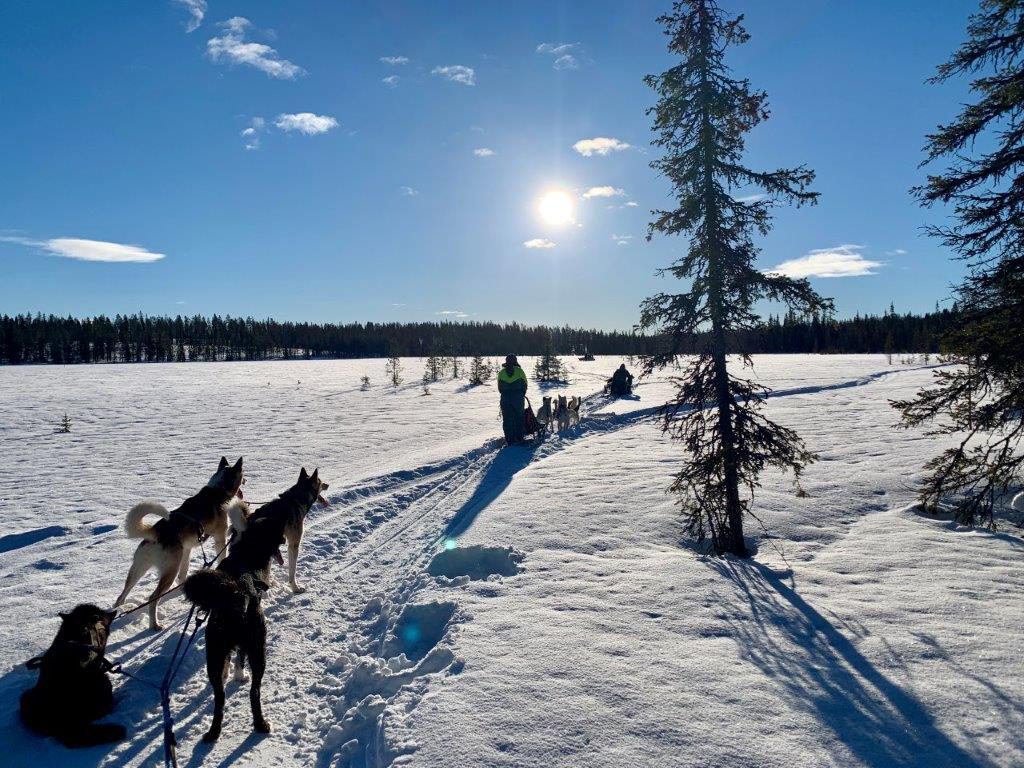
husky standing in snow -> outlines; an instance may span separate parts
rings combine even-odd
[[[542,405],[538,410],[536,414],[536,418],[538,422],[545,430],[549,430],[554,420],[552,409],[552,400],[551,396],[544,396]]]
[[[219,560],[223,557],[226,545],[229,519],[228,507],[240,492],[243,481],[242,457],[233,466],[222,456],[218,469],[205,487],[172,512],[156,502],[142,502],[131,509],[126,517],[125,528],[128,538],[143,538],[136,550],[122,591],[113,606],[120,606],[137,583],[152,568],[158,569],[158,583],[150,598],[149,613],[151,630],[161,629],[157,609],[160,596],[169,589],[175,580],[184,581],[188,571],[191,550],[207,535],[213,536]],[[151,515],[161,518],[151,525],[144,522],[144,518]]]
[[[289,540],[289,551],[297,556],[302,520],[317,501],[325,501],[321,495],[329,486],[320,480],[316,470],[309,476],[303,467],[296,485],[240,523],[240,536],[216,570],[204,569],[185,580],[184,591],[186,599],[211,614],[206,632],[207,671],[214,694],[214,712],[211,726],[204,736],[204,741],[215,741],[221,732],[225,699],[225,684],[230,656],[236,648],[235,680],[244,680],[244,664],[248,658],[251,672],[250,699],[254,730],[261,733],[270,733],[270,725],[263,715],[261,700],[261,683],[266,669],[266,624],[261,604],[262,595],[269,589],[266,579],[272,559],[280,559],[279,547],[283,540]],[[290,572],[293,589],[300,591],[294,580],[294,559],[290,559]]]
[[[273,501],[259,508],[250,518],[250,524],[269,517],[284,520],[283,534],[287,543],[289,584],[294,593],[300,593],[306,590],[296,582],[297,561],[304,527],[304,520],[310,509],[318,501],[327,507],[328,501],[321,495],[328,490],[329,484],[319,479],[318,468],[309,476],[303,466],[297,484],[286,491]]]

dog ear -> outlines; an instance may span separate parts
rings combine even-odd
[[[59,612],[58,615],[62,621],[66,620],[69,618],[70,614],[71,613]]]
[[[222,470],[227,467],[229,463],[226,457],[222,456],[219,463],[218,467],[218,471]]]
[[[243,461],[243,457],[240,456],[237,462],[235,463],[234,468],[237,469],[241,469],[242,467]]]
[[[300,471],[299,480],[300,482],[304,481],[308,479],[308,475],[306,470],[304,466],[303,466]]]
[[[318,468],[315,468],[311,476],[311,480],[314,482],[318,481]]]

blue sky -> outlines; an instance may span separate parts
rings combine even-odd
[[[641,78],[671,65],[656,18],[668,1],[375,2],[180,0],[62,2],[8,0],[0,33],[0,271],[0,312],[226,314],[318,321],[412,320],[451,317],[619,328],[632,327],[642,297],[673,286],[652,274],[685,244],[673,239],[644,240],[650,209],[667,204],[668,185],[650,170],[649,92]],[[749,164],[765,168],[806,163],[817,171],[818,207],[779,211],[759,263],[813,273],[855,273],[810,279],[844,316],[886,309],[925,311],[947,297],[962,268],[919,229],[945,212],[920,210],[907,191],[926,174],[918,165],[926,132],[952,117],[967,93],[962,83],[933,87],[923,83],[959,43],[974,3],[959,0],[724,2],[726,10],[745,13],[751,41],[732,54],[734,70],[768,93],[773,116],[748,139]],[[555,190],[554,203],[570,200],[572,222],[546,222],[537,201]]]

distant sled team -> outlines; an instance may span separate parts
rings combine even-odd
[[[157,605],[175,582],[183,586],[184,598],[209,615],[206,636],[207,670],[214,695],[214,719],[203,740],[214,741],[221,733],[229,659],[235,654],[234,679],[243,680],[246,661],[251,671],[250,700],[254,731],[265,733],[271,729],[262,711],[261,685],[266,667],[266,623],[260,600],[272,584],[271,563],[284,564],[280,546],[288,547],[288,583],[293,593],[304,591],[295,578],[305,518],[316,503],[328,504],[324,494],[329,488],[315,469],[311,475],[302,467],[297,483],[254,512],[243,499],[243,458],[231,465],[223,456],[215,473],[200,491],[172,511],[155,502],[143,502],[130,509],[124,525],[128,537],[142,539],[136,550],[124,586],[113,607],[121,606],[135,585],[152,568],[158,571],[157,586],[147,602],[126,613],[148,606],[151,629],[161,629]],[[39,669],[38,682],[20,697],[21,720],[34,732],[54,737],[67,746],[90,746],[124,739],[127,730],[121,725],[94,722],[112,712],[114,704],[108,673],[114,668],[104,655],[111,624],[118,613],[84,603],[61,617],[61,626],[49,650],[28,662],[29,669]],[[210,537],[215,547],[212,563],[188,577],[190,553]],[[145,522],[151,516],[158,518],[153,524]]]

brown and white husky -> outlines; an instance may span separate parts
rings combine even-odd
[[[152,568],[158,569],[158,583],[150,598],[149,613],[151,630],[161,629],[157,609],[160,595],[168,591],[177,577],[179,583],[184,581],[188,573],[191,550],[206,536],[212,537],[218,562],[223,559],[229,525],[229,507],[241,493],[240,489],[244,480],[241,456],[233,466],[222,456],[218,469],[206,486],[176,509],[170,512],[158,503],[149,501],[138,504],[128,512],[125,523],[127,537],[143,539],[136,550],[123,590],[113,605],[119,607],[137,583]],[[161,518],[151,525],[143,521],[150,514]]]

